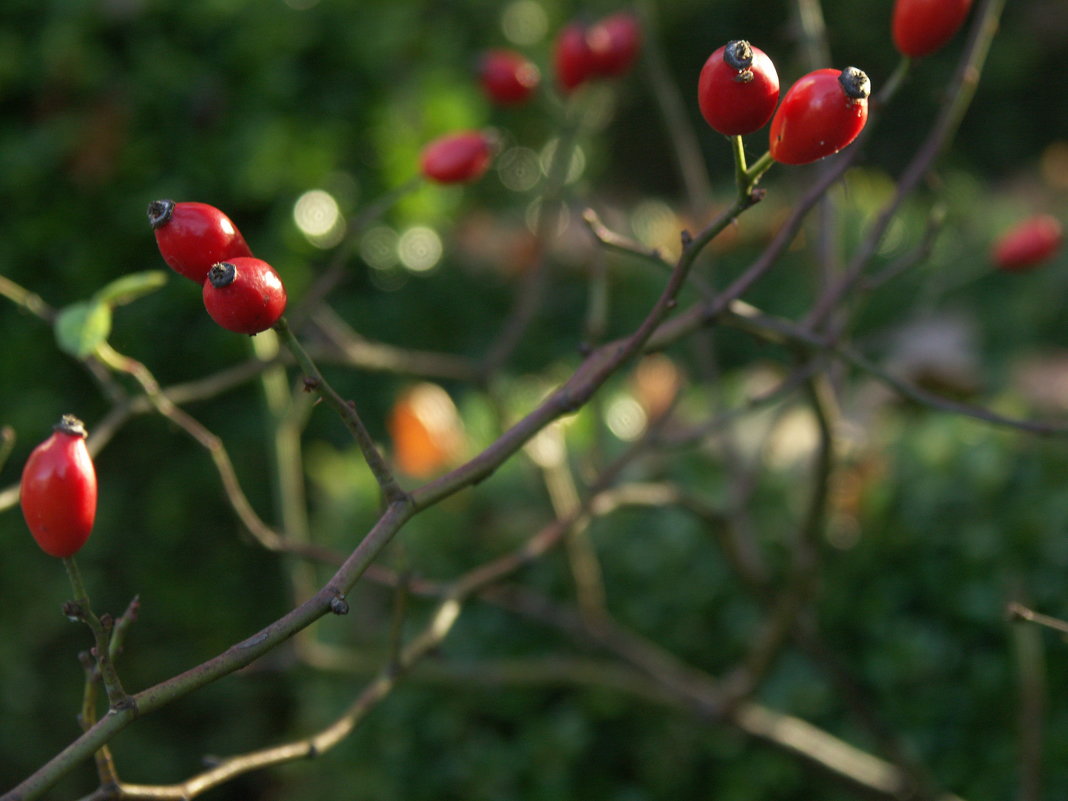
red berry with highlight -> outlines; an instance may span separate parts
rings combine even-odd
[[[1001,270],[1009,272],[1023,272],[1034,268],[1051,259],[1056,255],[1063,243],[1063,230],[1059,221],[1053,216],[1044,214],[1024,220],[1006,231],[994,244],[992,255],[995,265]]]
[[[203,285],[202,295],[205,307],[212,319],[222,327],[234,332],[253,335],[272,327],[285,310],[287,297],[283,283],[273,267],[260,259],[252,257],[238,257],[212,266]]]
[[[734,40],[714,51],[706,61],[699,76],[698,91],[699,107],[705,119],[714,130],[726,136],[744,135],[760,129],[772,118],[779,96],[779,80],[773,63],[765,53],[744,40]]]
[[[62,558],[72,556],[86,543],[94,524],[97,501],[97,482],[94,466],[85,443],[86,432],[81,420],[66,414],[55,427],[52,435],[32,451],[22,473],[20,488],[20,503],[25,520],[38,546],[49,555]]]
[[[524,56],[516,51],[504,49],[497,49],[484,52],[479,60],[478,73],[481,85],[486,94],[493,102],[503,105],[514,105],[526,101],[540,83],[540,73],[536,65]]]
[[[157,200],[148,205],[148,215],[161,254],[165,262],[178,273],[201,285],[213,264],[234,257],[247,257],[252,255],[247,243],[235,225],[222,211],[208,204],[196,202],[175,202],[171,200]]]
[[[609,16],[595,23],[586,33],[586,39],[590,54],[590,68],[592,74],[601,77],[614,77],[626,73],[634,63],[640,51],[642,36],[640,23],[633,13],[623,11]]]
[[[895,46],[902,55],[914,58],[925,56],[938,50],[950,41],[962,25],[970,9],[972,0],[896,0],[892,15],[892,36]]]
[[[841,71],[834,69],[820,69],[803,76],[786,93],[772,120],[770,131],[770,152],[773,159],[781,163],[796,165],[810,163],[836,153],[848,145],[859,135],[867,120],[870,83],[865,73],[853,66]]]
[[[477,131],[466,131],[446,135],[431,142],[424,148],[421,158],[421,170],[424,176],[439,183],[447,184],[474,181],[481,177],[489,167],[493,156],[493,142],[485,133]]]
[[[589,44],[587,26],[579,21],[573,21],[560,30],[554,43],[553,62],[558,84],[565,93],[571,92],[579,86],[594,77],[594,57]]]

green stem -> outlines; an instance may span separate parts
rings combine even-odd
[[[741,135],[736,135],[728,137],[731,146],[734,159],[735,169],[735,180],[737,188],[740,194],[746,194],[751,186],[747,173],[747,164],[743,141]]]
[[[748,189],[751,190],[764,174],[774,163],[769,150],[767,151],[754,162],[745,172],[745,178],[748,184]]]
[[[908,73],[912,62],[908,57],[902,57],[898,63],[894,70],[884,83],[880,90],[873,99],[875,105],[879,107],[884,106],[891,100],[904,80]]]
[[[91,608],[90,601],[75,559],[71,556],[63,559],[74,594],[74,600],[78,607],[77,616],[88,625],[93,634],[95,642],[94,656],[107,693],[110,709],[115,710],[129,705],[132,701],[123,688],[112,661],[109,645],[109,634]]]
[[[274,327],[284,343],[294,356],[308,380],[308,387],[318,393],[340,416],[359,446],[386,499],[390,504],[405,500],[407,496],[400,486],[374,442],[358,413],[354,403],[341,397],[325,379],[316,365],[293,333],[286,320],[284,316],[276,322]]]

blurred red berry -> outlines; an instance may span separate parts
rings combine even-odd
[[[442,136],[426,145],[421,155],[421,170],[424,176],[439,183],[454,183],[474,181],[481,177],[489,167],[493,154],[493,143],[489,136],[479,131],[466,131]]]
[[[903,55],[914,58],[922,57],[936,51],[948,43],[961,26],[970,8],[972,0],[896,0],[892,15],[892,36],[895,46]]]
[[[592,74],[603,77],[619,76],[629,70],[637,57],[641,46],[641,27],[635,15],[629,12],[618,12],[599,21],[589,28],[586,35],[587,43],[590,51],[591,69]]]
[[[540,79],[540,72],[535,64],[518,52],[504,49],[497,49],[484,52],[479,60],[478,71],[480,82],[485,92],[493,102],[504,105],[512,105],[524,102],[538,86]]]
[[[557,82],[564,92],[570,92],[594,76],[594,58],[588,40],[586,25],[579,21],[573,21],[560,30],[555,41],[553,59]]]
[[[992,257],[995,265],[1001,270],[1011,272],[1023,272],[1038,266],[1054,257],[1063,243],[1063,231],[1060,222],[1051,215],[1043,214],[1022,221],[1011,228],[999,237],[993,246]]]

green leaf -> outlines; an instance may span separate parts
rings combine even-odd
[[[93,353],[97,346],[107,338],[110,333],[112,320],[111,307],[105,302],[91,300],[72,304],[60,311],[55,324],[55,333],[58,344],[61,350],[79,359],[85,358]]]
[[[167,272],[160,270],[149,270],[126,275],[115,280],[102,287],[94,296],[94,300],[112,307],[127,304],[162,287],[167,281]]]

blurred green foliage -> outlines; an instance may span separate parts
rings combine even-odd
[[[519,110],[492,109],[473,84],[471,65],[480,49],[507,44],[501,20],[517,3],[354,0],[100,0],[84,3],[6,1],[0,16],[0,272],[62,309],[126,274],[162,267],[143,210],[159,197],[206,201],[227,210],[257,252],[283,272],[294,304],[329,261],[293,224],[293,204],[307,189],[327,189],[349,216],[414,175],[421,145],[447,130],[495,125],[504,143],[540,151],[556,133],[560,105],[547,97]],[[870,700],[878,718],[942,785],[973,801],[1009,797],[1018,785],[1017,670],[1004,602],[1020,598],[1053,615],[1068,615],[1063,589],[1068,563],[1068,457],[1062,444],[900,404],[877,405],[860,455],[846,464],[865,485],[845,516],[833,519],[814,618],[843,670]],[[318,759],[251,775],[211,792],[210,799],[609,799],[623,801],[712,797],[726,801],[854,797],[784,754],[617,691],[560,684],[502,686],[431,667],[402,684],[344,743]],[[903,321],[957,315],[967,323],[970,376],[985,401],[1023,417],[1064,413],[1066,397],[1042,405],[1018,380],[1021,366],[1068,349],[1061,303],[1068,288],[1068,259],[1026,277],[993,273],[985,257],[993,233],[1038,208],[1068,220],[1065,168],[1050,171],[1051,155],[1068,146],[1068,106],[1063,101],[1068,11],[1060,0],[1009,3],[974,105],[935,179],[902,211],[875,264],[889,267],[919,242],[933,203],[944,203],[946,218],[930,259],[858,303],[858,333],[873,356],[890,358]],[[291,608],[287,561],[262,552],[240,529],[206,453],[174,426],[145,415],[130,421],[97,457],[101,501],[96,532],[79,560],[97,609],[118,613],[138,593],[144,607],[120,666],[128,688],[141,689],[212,656]],[[381,220],[395,234],[426,225],[443,237],[444,259],[425,274],[354,258],[333,305],[362,335],[402,346],[482,356],[510,307],[528,205],[538,190],[511,191],[493,174],[473,188],[419,188]],[[621,510],[591,528],[616,616],[702,669],[728,670],[748,647],[759,612],[724,562],[706,525],[678,509]],[[85,632],[58,612],[68,590],[61,566],[33,548],[16,508],[0,515],[0,790],[15,784],[76,736]],[[141,783],[179,781],[197,770],[205,754],[234,754],[317,730],[349,703],[366,679],[290,666],[288,653],[206,688],[139,722],[113,744],[122,778]],[[641,71],[593,96],[602,112],[579,141],[587,169],[568,190],[628,227],[637,208],[674,210],[686,223],[681,184],[651,86]],[[745,36],[774,56],[784,86],[806,70],[792,4],[767,0],[715,4],[677,0],[645,4],[709,166],[716,202],[729,200],[733,170],[725,143],[702,126],[692,95],[706,54],[730,38]],[[413,520],[385,561],[444,580],[518,544],[552,517],[534,466],[519,457],[484,484]],[[19,437],[0,479],[13,486],[27,453],[64,411],[96,423],[109,406],[87,369],[58,350],[49,326],[5,300],[0,306],[0,420]],[[163,385],[192,380],[252,357],[248,341],[214,328],[187,282],[173,276],[162,289],[114,310],[112,345],[149,366]],[[917,64],[866,146],[864,162],[836,192],[845,253],[891,192],[896,176],[927,132],[962,44]],[[317,542],[349,548],[376,517],[376,491],[344,431],[325,409],[314,410],[304,441],[312,528]],[[224,440],[253,507],[275,521],[269,411],[256,381],[187,408]],[[559,253],[552,298],[502,383],[524,398],[524,371],[562,377],[576,364],[587,300],[587,257]],[[442,665],[583,652],[556,632],[473,602],[443,648]],[[878,753],[880,746],[807,655],[787,649],[758,699]],[[861,65],[879,87],[897,64],[886,29],[891,0],[824,0],[835,66]],[[740,221],[737,246],[714,257],[717,283],[746,267],[814,171],[777,169],[767,175],[768,200]],[[781,556],[804,495],[805,462],[772,462],[756,489],[752,518],[770,554]],[[1044,635],[1049,704],[1044,736],[1047,798],[1068,796],[1068,708],[1057,691],[1068,677],[1065,643]],[[774,371],[788,361],[782,352],[727,330],[714,333],[723,393],[688,398],[694,408],[741,400],[757,366]],[[377,668],[388,640],[391,592],[362,585],[353,596],[353,615],[321,624],[321,638],[357,646]],[[609,257],[610,337],[633,329],[664,281],[630,259]],[[780,315],[802,314],[815,292],[811,249],[795,248],[748,299]],[[701,450],[635,468],[633,479],[670,477],[714,503],[729,497],[727,468]],[[389,406],[408,378],[335,368],[328,374],[384,440]],[[550,35],[575,13],[608,14],[615,4],[528,0],[527,51],[550,82]],[[576,453],[614,455],[625,445],[605,434],[594,408],[580,414],[566,435]],[[450,385],[476,450],[492,441],[494,411],[465,387]],[[523,574],[531,587],[566,595],[567,569],[557,554]],[[91,788],[91,766],[80,768],[49,797],[74,798]],[[695,374],[700,359],[682,345],[669,354]],[[764,150],[760,133],[746,143],[753,156]],[[412,631],[426,603],[414,600]],[[564,241],[583,241],[574,224]],[[621,377],[604,394],[627,390]]]

